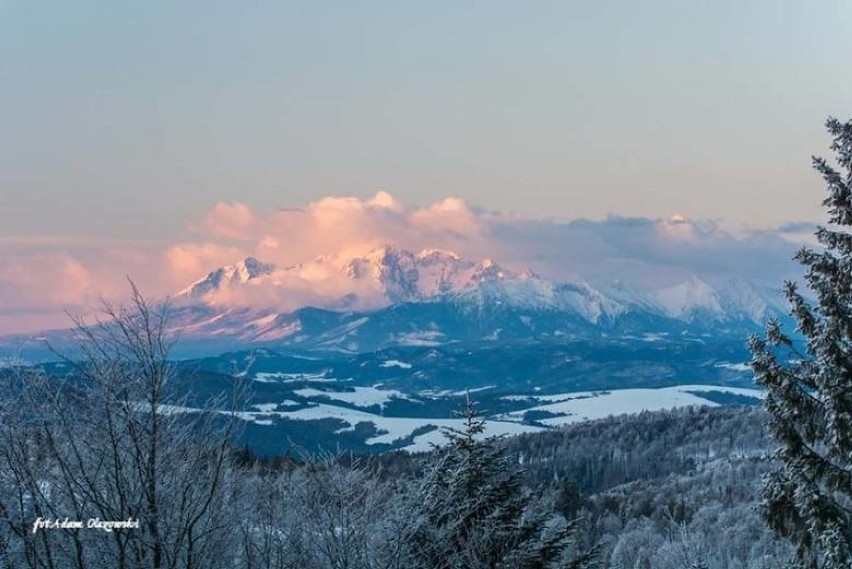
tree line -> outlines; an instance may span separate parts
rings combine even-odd
[[[483,420],[471,401],[463,412],[466,428],[446,431],[447,446],[426,454],[395,453],[370,457],[336,455],[263,460],[229,444],[239,429],[240,390],[235,391],[231,405],[215,400],[207,413],[182,413],[184,400],[166,388],[174,370],[168,359],[167,306],[151,306],[137,291],[129,308],[109,309],[104,323],[78,327],[84,359],[70,361],[67,379],[45,376],[33,367],[6,374],[5,397],[0,408],[0,566],[41,568],[90,567],[388,568],[535,567],[684,567],[683,562],[706,568],[774,567],[792,551],[762,524],[756,510],[760,476],[767,471],[769,440],[762,428],[766,413],[754,408],[693,408],[612,418],[543,433],[505,439],[482,438]],[[108,532],[96,529],[35,528],[36,520],[136,520],[135,527]]]

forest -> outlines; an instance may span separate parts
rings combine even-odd
[[[769,469],[772,444],[764,429],[766,412],[754,407],[693,408],[612,418],[531,435],[502,439],[480,437],[483,422],[473,400],[462,412],[466,428],[445,433],[447,445],[426,454],[397,453],[366,457],[337,454],[262,459],[229,443],[241,427],[237,414],[175,412],[182,404],[164,389],[173,371],[164,324],[168,312],[136,295],[132,307],[110,309],[106,323],[78,328],[85,360],[69,362],[73,370],[62,383],[26,366],[6,372],[0,424],[0,561],[4,567],[243,567],[247,568],[508,567],[715,568],[778,567],[792,554],[791,546],[764,526],[758,511],[761,476]],[[113,530],[56,528],[63,521],[131,522]]]

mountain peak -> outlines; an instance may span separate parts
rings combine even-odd
[[[458,261],[462,259],[457,253],[443,249],[431,248],[427,248],[420,251],[417,255],[417,259],[422,261],[437,260],[451,260]]]
[[[477,283],[482,282],[502,280],[508,278],[515,277],[515,275],[506,271],[491,258],[487,258],[480,261],[476,266],[470,281]]]
[[[688,279],[672,286],[654,291],[651,295],[653,299],[666,315],[674,318],[689,319],[701,312],[717,316],[722,314],[723,310],[719,293],[707,283],[694,275],[690,275]]]
[[[234,265],[236,275],[240,282],[244,283],[254,278],[271,273],[274,269],[274,265],[260,262],[259,260],[253,257],[246,257],[245,259]]]
[[[275,269],[274,265],[261,262],[253,257],[248,257],[232,265],[228,265],[212,271],[205,277],[192,284],[178,293],[178,297],[200,297],[217,290],[239,284],[244,284],[254,279],[271,274]]]

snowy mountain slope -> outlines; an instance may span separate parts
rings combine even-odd
[[[416,254],[391,247],[380,247],[360,256],[324,255],[306,263],[279,268],[252,258],[218,269],[180,292],[177,296],[209,301],[215,300],[218,292],[246,287],[254,287],[287,290],[295,279],[316,285],[319,290],[328,280],[335,279],[334,294],[315,306],[334,309],[346,304],[350,309],[360,310],[358,296],[379,296],[384,306],[407,302],[428,302],[451,299],[473,302],[498,302],[520,307],[573,311],[593,323],[603,316],[614,317],[628,310],[655,312],[668,317],[688,320],[696,311],[724,318],[735,313],[758,320],[778,304],[766,298],[766,293],[741,279],[731,278],[714,284],[693,275],[681,282],[662,288],[641,290],[618,281],[594,285],[582,280],[558,283],[545,280],[529,270],[521,272],[508,269],[489,258],[475,263],[449,251],[426,249]]]
[[[236,285],[245,284],[256,279],[271,275],[275,269],[274,265],[262,263],[251,256],[237,263],[219,268],[211,272],[204,278],[199,280],[177,293],[177,297],[189,297],[200,298],[223,288],[229,288]]]
[[[651,292],[650,298],[657,307],[661,308],[665,315],[673,318],[686,319],[696,312],[700,311],[715,316],[722,316],[722,311],[718,293],[706,283],[696,278],[692,278],[688,280],[673,286]]]
[[[763,290],[739,278],[704,279],[694,275],[668,286],[644,290],[618,282],[593,285],[583,280],[559,283],[546,280],[529,271],[513,271],[488,258],[475,263],[449,251],[430,249],[415,253],[392,247],[380,247],[360,256],[325,255],[306,263],[280,268],[249,258],[235,265],[220,268],[181,292],[179,296],[210,306],[219,304],[220,293],[243,289],[274,290],[267,298],[280,298],[288,293],[295,282],[311,287],[314,296],[309,304],[322,309],[368,312],[403,303],[449,303],[472,310],[498,307],[539,312],[553,311],[568,314],[595,325],[615,321],[629,313],[660,317],[683,322],[709,320],[718,322],[749,321],[758,324],[781,309],[773,291]],[[263,309],[274,312],[277,307],[271,299]],[[274,322],[271,312],[262,316]]]
[[[261,345],[350,352],[362,352],[398,345],[438,345],[458,342],[555,341],[623,334],[647,338],[690,333],[698,336],[721,333],[743,336],[760,328],[769,316],[785,314],[779,294],[735,277],[690,276],[665,287],[642,287],[622,281],[592,282],[576,279],[571,282],[552,282],[528,270],[511,270],[489,258],[474,262],[448,250],[428,249],[415,253],[392,247],[382,247],[357,256],[327,255],[296,265],[280,267],[251,258],[215,270],[178,293],[169,323],[180,333],[181,347],[194,354],[239,346]],[[50,337],[61,345],[60,332]]]
[[[736,277],[710,278],[693,275],[665,287],[643,288],[620,281],[591,283],[580,279],[569,282],[552,282],[528,270],[511,270],[489,258],[474,262],[446,249],[428,249],[415,253],[386,245],[357,256],[325,255],[297,265],[278,267],[251,258],[217,270],[180,292],[177,326],[184,337],[205,342],[230,340],[241,343],[264,343],[310,349],[359,352],[399,345],[438,345],[455,342],[522,340],[560,340],[616,333],[639,335],[730,332],[744,333],[756,330],[770,316],[783,314],[783,307],[775,291],[765,290]],[[304,298],[302,309],[285,304],[293,298]]]

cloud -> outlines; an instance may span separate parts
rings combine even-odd
[[[315,304],[347,292],[371,292],[346,290],[352,282],[341,278],[339,271],[310,262],[323,255],[357,256],[386,244],[414,251],[429,248],[448,249],[475,260],[491,257],[513,270],[529,269],[554,280],[583,279],[601,283],[618,279],[642,287],[667,287],[693,274],[711,279],[736,276],[773,286],[801,272],[790,259],[797,245],[791,237],[809,229],[805,223],[791,223],[773,230],[732,229],[716,221],[692,220],[676,215],[656,219],[614,216],[601,220],[553,220],[531,219],[478,209],[453,196],[418,207],[407,206],[384,191],[368,198],[326,197],[299,207],[262,212],[238,202],[220,202],[188,224],[195,238],[175,243],[112,242],[45,236],[0,237],[0,332],[67,324],[61,310],[92,311],[102,297],[121,300],[127,293],[126,277],[131,276],[145,293],[160,297],[178,291],[218,267],[252,256],[281,267],[297,266],[277,288],[249,287],[222,295],[220,302],[269,304],[288,309],[300,304]]]
[[[481,215],[475,212],[461,199],[452,197],[448,198],[426,207],[412,212],[407,219],[411,225],[434,237],[442,234],[451,235],[460,240],[476,239],[482,235],[484,228],[484,221]]]
[[[759,230],[735,234],[713,221],[696,221],[675,216],[660,219],[612,217],[600,221],[576,220],[564,222],[546,222],[530,220],[514,220],[508,223],[498,223],[492,231],[492,238],[507,248],[507,254],[519,262],[530,261],[537,272],[557,280],[579,276],[595,281],[634,281],[639,286],[668,286],[692,273],[712,280],[735,276],[762,284],[777,284],[795,274],[796,266],[790,261],[796,246],[776,233]]]
[[[250,238],[254,227],[258,224],[258,219],[252,210],[245,204],[237,202],[219,202],[198,221],[192,228],[201,233],[217,235],[227,239],[238,240],[245,240]]]
[[[169,282],[173,283],[179,286],[198,279],[202,275],[219,266],[230,264],[239,259],[246,256],[245,251],[238,247],[221,245],[213,243],[185,243],[172,246],[165,250],[162,255],[165,265],[162,269]]]
[[[815,233],[818,224],[811,221],[794,221],[793,222],[789,222],[780,225],[774,230],[780,233]]]
[[[423,207],[408,208],[388,193],[381,191],[369,198],[327,196],[300,208],[288,208],[264,214],[253,211],[244,204],[220,202],[192,225],[197,235],[211,243],[226,242],[270,262],[281,264],[293,264],[324,254],[340,252],[354,255],[362,254],[385,244],[393,244],[401,248],[416,249],[432,246],[468,250],[474,253],[485,246],[486,215],[475,211],[459,198],[450,197]]]
[[[94,283],[89,270],[76,257],[63,253],[52,253],[38,257],[10,257],[0,276],[0,311],[6,311],[40,304],[53,305],[76,304],[90,298],[95,292]]]

